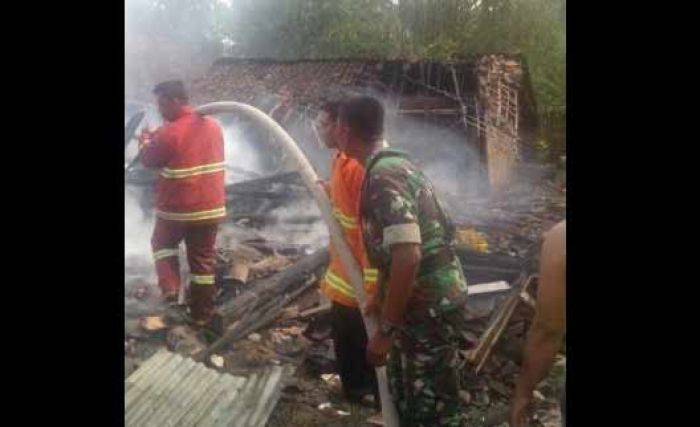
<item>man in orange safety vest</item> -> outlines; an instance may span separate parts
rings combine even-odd
[[[332,335],[335,351],[337,364],[344,394],[350,401],[361,401],[365,395],[374,395],[376,407],[378,404],[378,395],[374,368],[366,360],[367,335],[353,287],[337,252],[331,243],[330,248],[330,263],[323,280],[320,290],[332,301],[331,312]],[[364,176],[364,166],[357,161],[348,157],[340,150],[334,156],[330,181],[323,184],[329,196],[335,217],[343,230],[345,239],[359,265],[363,268],[364,286],[368,296],[377,292],[377,269],[370,269],[362,238],[358,215],[360,194]],[[323,106],[314,123],[317,136],[328,149],[338,149],[335,136],[340,102],[328,102]]]

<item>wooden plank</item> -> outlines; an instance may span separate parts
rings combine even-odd
[[[523,283],[522,286],[515,285],[512,293],[504,303],[492,322],[487,329],[482,335],[476,348],[470,354],[469,361],[476,365],[475,373],[479,373],[483,367],[498,340],[503,332],[514,312],[517,305],[522,300],[520,296],[522,292],[526,292],[536,276],[530,276],[523,281],[524,275],[517,281]]]
[[[300,313],[297,317],[299,319],[304,319],[315,315],[320,314],[327,312],[329,312],[331,308],[331,304],[329,303],[327,304],[322,304],[318,306],[304,311]]]
[[[265,305],[255,311],[255,313],[248,318],[244,319],[240,323],[229,329],[221,337],[205,350],[195,355],[194,359],[198,361],[203,361],[208,365],[210,356],[222,349],[227,345],[261,328],[266,326],[280,316],[284,307],[304,292],[316,284],[316,279],[313,275],[303,286],[288,294],[277,297]]]
[[[511,289],[511,286],[505,281],[497,281],[495,282],[483,283],[469,286],[467,287],[468,295],[475,295],[496,292],[503,291]]]
[[[257,309],[262,304],[298,285],[314,271],[329,262],[328,248],[324,248],[304,257],[291,266],[270,277],[255,282],[252,289],[220,307],[215,315],[215,323],[218,330],[223,331],[227,325],[240,318],[247,311],[252,309],[251,304]]]

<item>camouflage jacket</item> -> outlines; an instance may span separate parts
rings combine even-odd
[[[419,243],[421,248],[422,258],[408,309],[414,312],[448,311],[464,301],[466,294],[466,280],[453,247],[454,228],[450,219],[442,207],[428,178],[411,163],[406,154],[395,150],[381,150],[369,158],[361,197],[361,212],[363,237],[371,266],[380,269],[380,296],[386,295],[386,285],[391,263],[390,245],[397,243]]]

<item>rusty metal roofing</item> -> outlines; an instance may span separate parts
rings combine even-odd
[[[125,426],[264,426],[278,399],[281,381],[284,368],[276,366],[261,372],[253,373],[249,377],[236,376],[211,369],[202,364],[163,349],[155,354],[126,379],[125,414]]]

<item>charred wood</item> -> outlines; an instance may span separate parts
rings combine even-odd
[[[269,324],[282,314],[284,307],[307,290],[316,284],[317,279],[313,273],[303,283],[291,292],[278,295],[267,302],[247,316],[236,323],[229,329],[224,332],[222,336],[204,351],[197,355],[197,360],[204,360],[208,362],[210,356],[235,341],[244,337]]]
[[[474,349],[470,351],[468,359],[475,367],[476,374],[480,372],[514,313],[516,308],[521,301],[521,292],[526,292],[534,280],[536,276],[528,276],[523,272],[513,287],[509,296],[497,312],[493,316],[487,328],[480,337],[478,345]]]
[[[281,297],[298,289],[300,285],[304,285],[305,281],[315,273],[320,277],[320,270],[324,268],[329,261],[329,254],[327,248],[323,248],[303,258],[288,268],[270,277],[254,282],[250,290],[244,292],[236,298],[220,306],[215,316],[215,329],[222,331],[229,325],[235,321],[242,318],[252,310],[256,312],[264,311],[272,306],[278,305]]]

